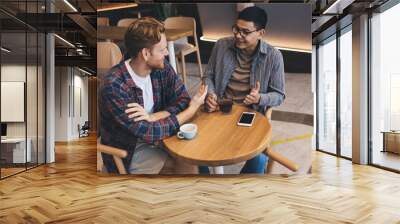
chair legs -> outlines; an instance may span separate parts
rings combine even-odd
[[[184,54],[181,54],[180,57],[181,57],[182,65],[182,76],[184,84],[186,85],[186,71],[185,58]]]
[[[198,63],[199,66],[200,78],[204,77],[203,76],[202,66],[201,59],[199,49],[197,49],[196,52]]]
[[[176,63],[177,67],[175,68],[177,68],[176,73],[179,74],[182,72],[181,62],[179,57],[176,57]]]
[[[266,169],[265,172],[266,174],[270,174],[271,173],[274,162],[274,160],[270,159],[269,159],[267,163]]]
[[[287,168],[292,171],[295,172],[299,169],[299,166],[294,162],[285,157],[278,153],[272,150],[270,146],[263,152],[269,156],[269,163],[271,159],[279,163]],[[272,166],[272,164],[271,163],[271,167],[268,167],[269,169],[270,170]]]
[[[182,74],[182,78],[185,85],[186,85],[186,68],[185,55],[181,53],[180,55],[179,53],[179,60],[177,57],[177,68],[180,72]],[[196,50],[196,54],[199,68],[200,78],[204,77],[203,76],[203,72],[202,65],[201,61],[200,54],[199,50]],[[181,64],[178,62],[181,61]],[[179,66],[179,70],[178,68]]]
[[[102,158],[101,153],[100,151],[97,151],[97,171],[100,172],[103,170],[103,162]]]

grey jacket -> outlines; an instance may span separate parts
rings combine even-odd
[[[264,41],[261,41],[260,45],[253,60],[250,71],[250,84],[251,88],[254,88],[257,81],[260,81],[260,101],[259,105],[252,105],[252,108],[264,113],[267,108],[280,105],[285,100],[285,83],[283,58],[279,50],[276,49]],[[212,51],[212,53],[205,72],[204,80],[208,87],[209,93],[215,93],[218,97],[222,97],[233,72],[237,65],[236,54],[237,49],[235,45],[233,37],[227,37],[217,41]]]

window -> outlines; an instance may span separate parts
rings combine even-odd
[[[400,64],[398,60],[398,52],[400,52],[400,46],[398,41],[400,38],[400,32],[397,28],[400,20],[400,4],[398,4],[381,13],[374,14],[371,20],[371,95],[370,99],[371,109],[370,113],[371,129],[372,152],[371,156],[373,164],[397,170],[400,170],[400,141],[395,141],[396,146],[399,150],[392,150],[388,151],[385,145],[384,133],[396,130],[400,130]]]
[[[318,80],[318,101],[317,105],[318,109],[318,149],[327,152],[336,154],[336,129],[336,79],[337,75],[336,68],[336,35],[332,36],[332,37],[320,44],[317,50],[318,58]]]
[[[351,25],[342,31],[340,38],[340,123],[340,154],[345,157],[352,158],[352,34]]]
[[[24,17],[29,13],[40,13],[42,9],[40,6],[44,5],[44,1],[5,1],[0,1],[0,8],[6,8],[10,10],[20,10],[16,16],[0,12],[0,44],[1,48],[0,67],[0,79],[1,83],[0,88],[2,95],[0,99],[1,104],[0,108],[1,114],[6,115],[1,118],[2,126],[6,125],[6,129],[7,133],[3,135],[0,147],[0,178],[4,178],[11,175],[18,173],[45,163],[45,61],[46,57],[45,50],[45,35],[34,28],[33,28],[15,17]],[[9,108],[18,108],[13,110]],[[10,98],[11,94],[14,98]]]

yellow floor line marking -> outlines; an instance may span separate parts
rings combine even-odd
[[[301,135],[290,138],[286,138],[274,141],[271,142],[272,145],[277,145],[286,143],[295,141],[309,138],[312,138],[313,134],[304,134],[306,135]]]

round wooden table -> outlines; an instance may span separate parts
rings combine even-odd
[[[237,163],[248,160],[265,150],[271,137],[271,126],[269,120],[262,114],[244,106],[238,105],[233,105],[232,111],[228,114],[224,114],[220,111],[211,113],[203,112],[203,109],[200,109],[190,123],[195,123],[198,127],[197,136],[191,140],[182,140],[174,136],[164,139],[163,142],[167,151],[173,156],[185,162],[196,165],[214,166],[214,173],[219,174],[223,174],[223,165],[228,165]],[[238,126],[237,123],[240,117],[241,113],[244,112],[256,112],[255,119],[251,127]]]

